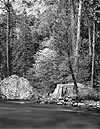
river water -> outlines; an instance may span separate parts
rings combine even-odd
[[[35,104],[31,102],[25,102],[11,101],[5,102],[7,101],[1,101],[0,104],[0,129],[100,129],[100,112],[94,111],[88,111],[84,109],[71,108],[66,106],[59,105],[41,104]]]

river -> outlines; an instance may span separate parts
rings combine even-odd
[[[71,108],[66,106],[49,104],[35,104],[31,102],[8,101],[0,101],[0,129],[100,129],[100,112],[94,111],[88,111],[84,109]]]

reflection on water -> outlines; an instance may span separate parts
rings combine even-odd
[[[82,110],[77,111],[76,109],[73,110],[64,106],[52,105],[42,105],[30,103],[26,102],[27,103],[20,102],[22,103],[6,102],[1,102],[0,107],[0,129],[38,129],[76,129],[100,129],[100,113],[93,112]]]

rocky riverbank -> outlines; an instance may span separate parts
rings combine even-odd
[[[98,108],[97,109],[99,108],[100,110],[100,101],[88,100],[80,100],[82,101],[78,100],[75,100],[69,97],[68,97],[65,99],[61,98],[59,99],[55,99],[50,97],[46,97],[38,96],[35,100],[34,97],[29,100],[26,100],[34,103],[43,104],[54,104],[61,105],[65,105],[69,107],[76,107],[80,108],[78,107],[83,108],[96,108],[94,109]],[[17,100],[19,99],[11,99],[11,100],[6,98],[6,96],[2,95],[0,95],[0,98],[3,102],[3,100],[6,101],[10,101],[8,100],[13,101],[27,101],[22,99]]]
[[[73,99],[69,97],[64,100],[63,98],[56,100],[58,99],[53,99],[49,97],[45,98],[42,98],[38,101],[37,102],[41,104],[51,104],[64,105],[74,107],[87,108],[100,108],[100,101],[88,100],[80,100],[82,101],[77,100],[73,100]]]
[[[85,88],[87,87],[82,84],[78,83],[78,87],[79,93],[78,97],[74,92],[73,89],[73,83],[65,84],[58,84],[53,93],[48,95],[42,95],[37,92],[37,90],[33,89],[33,88],[30,84],[28,80],[22,77],[19,77],[15,75],[13,75],[1,81],[0,92],[0,99],[8,101],[8,100],[15,101],[25,101],[27,100],[35,103],[44,104],[51,104],[64,105],[74,107],[94,108],[100,108],[100,93],[98,92],[99,93],[90,90],[89,88],[87,89]]]

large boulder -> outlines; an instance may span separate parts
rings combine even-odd
[[[70,83],[66,84],[57,84],[57,86],[54,91],[50,96],[53,98],[59,99],[63,97],[64,95],[68,96],[73,97],[76,95],[74,91],[74,83]],[[77,83],[79,93],[82,93],[85,88],[85,86],[83,84]]]
[[[11,75],[13,76],[9,76],[9,77],[2,80],[1,84],[0,89],[3,95],[6,96],[7,99],[25,99],[23,100],[27,99],[30,99],[32,97],[33,93],[32,87],[29,82],[28,80],[23,77],[19,77],[15,75]]]

